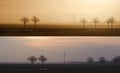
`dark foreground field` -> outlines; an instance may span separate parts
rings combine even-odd
[[[113,29],[109,28],[109,30],[106,26],[106,28],[100,28],[102,27],[98,28],[98,26],[95,30],[94,27],[95,26],[89,26],[83,29],[82,26],[78,25],[73,25],[75,26],[71,25],[45,25],[39,26],[36,28],[35,28],[32,26],[28,26],[24,28],[23,26],[10,25],[6,25],[6,26],[1,25],[0,28],[0,36],[120,36],[120,28],[111,28]]]
[[[83,65],[77,64],[49,64],[42,66],[39,64],[32,65],[28,64],[1,64],[0,67],[0,73],[4,73],[7,72],[11,73],[15,72],[16,73],[20,72],[25,73],[25,72],[28,73],[32,73],[30,72],[35,73],[45,72],[48,73],[59,73],[57,72],[65,73],[63,72],[68,73],[120,73],[120,65],[90,65],[86,64],[88,65],[85,65],[81,64]]]

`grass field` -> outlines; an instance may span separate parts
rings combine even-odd
[[[107,72],[112,73],[119,73],[120,71],[120,65],[111,65],[113,64],[109,65],[109,64],[105,65],[101,65],[99,64],[95,65],[89,64],[91,65],[87,64],[83,65],[85,64],[47,64],[43,65],[37,64],[32,65],[28,64],[0,64],[0,73],[3,72],[11,72],[9,73],[13,72],[17,72],[15,73],[20,72],[34,72],[32,73],[41,72],[48,72],[46,73],[55,72],[64,72],[68,73],[66,72],[73,73],[77,73],[75,72],[82,73],[109,73]]]
[[[20,25],[0,25],[0,36],[120,36],[120,26],[118,25],[114,25],[114,27],[112,29],[107,27],[107,25],[98,25],[95,30],[94,25],[86,25],[83,30],[83,26],[81,25],[40,25],[35,28],[33,25],[26,25],[26,27],[23,27],[23,25],[18,24]]]

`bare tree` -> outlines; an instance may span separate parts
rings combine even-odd
[[[31,20],[34,22],[34,26],[36,29],[37,25],[37,22],[41,21],[40,20],[38,17],[34,16],[33,16]]]
[[[97,19],[99,18],[94,18],[93,21],[94,24],[95,22],[95,28],[96,30],[97,23],[101,22]]]
[[[85,23],[88,21],[84,18],[80,20],[82,21],[81,22],[83,26],[83,30],[84,29]]]
[[[120,56],[117,56],[111,60],[114,64],[120,64]]]
[[[104,57],[100,57],[99,59],[99,63],[103,64],[107,62],[106,58]]]
[[[108,28],[109,30],[110,19],[107,19],[106,22],[108,24]]]
[[[88,57],[90,58],[87,58],[87,62],[90,64],[94,62],[94,59],[92,57]]]
[[[43,55],[42,54],[39,58],[39,59],[42,63],[42,66],[46,60],[47,62],[47,58]]]
[[[113,27],[114,22],[115,24],[115,18],[114,17],[110,17],[109,20],[111,24],[111,30]]]
[[[34,64],[34,62],[38,60],[37,59],[35,56],[32,56],[27,59],[28,60],[32,63],[30,64]]]
[[[19,20],[22,21],[24,24],[24,29],[26,24],[27,23],[29,22],[29,18],[28,17],[24,17],[21,19]]]

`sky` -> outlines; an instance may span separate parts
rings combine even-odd
[[[26,16],[27,17],[32,18],[32,16],[36,16],[42,20],[38,23],[68,23],[73,22],[73,18],[74,20],[74,22],[80,22],[81,17],[82,18],[86,18],[88,21],[92,21],[93,18],[98,17],[101,21],[105,20],[110,17],[113,16],[118,20],[120,19],[120,4],[120,0],[0,0],[0,23],[21,23],[20,20],[21,18]],[[32,23],[31,21],[30,23]]]
[[[32,56],[36,56],[37,58],[41,55],[43,55],[47,57],[48,58],[47,62],[55,63],[64,62],[64,50],[66,53],[66,62],[74,62],[87,61],[85,60],[89,57],[92,57],[97,61],[99,57],[105,56],[104,57],[109,60],[110,60],[116,56],[119,56],[120,54],[120,37],[111,37],[113,36],[107,37],[101,37],[89,36],[69,37],[60,37],[40,36],[31,36],[27,37],[0,37],[0,63],[22,63],[26,62],[29,63],[27,59],[28,57]],[[39,62],[38,60],[37,62]]]

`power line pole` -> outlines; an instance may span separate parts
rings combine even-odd
[[[75,22],[75,13],[73,13],[73,25]]]
[[[66,53],[64,49],[64,65],[66,62]]]

